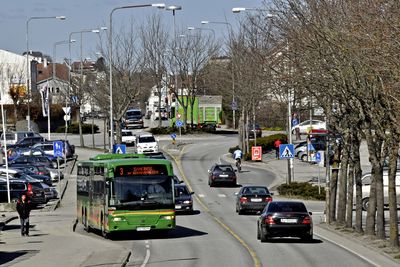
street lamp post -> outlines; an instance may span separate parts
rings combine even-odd
[[[64,16],[41,16],[39,17],[30,17],[26,22],[26,69],[27,73],[26,74],[26,85],[28,97],[28,101],[27,105],[28,111],[27,119],[28,123],[28,131],[31,131],[30,106],[31,97],[30,84],[31,80],[29,66],[29,23],[31,20],[50,19],[57,19],[64,20],[67,18]]]
[[[176,35],[176,25],[175,14],[177,10],[182,10],[182,6],[175,5],[171,5],[166,8],[167,11],[172,11],[173,19],[173,34],[174,42],[173,53],[175,57],[174,76],[174,82],[175,92],[177,92],[178,88],[178,79],[177,75],[178,69],[177,50],[176,43],[177,36]],[[178,110],[178,106],[176,105],[180,102],[176,101],[175,111],[174,117],[176,117],[175,115]],[[186,120],[184,123],[186,124]]]
[[[75,42],[75,40],[63,40],[65,41],[61,41],[54,43],[53,48],[53,57],[52,72],[53,84],[55,87],[57,77],[56,74],[56,46],[59,45],[63,44],[67,44],[70,42]],[[50,129],[50,99],[49,97],[47,109],[48,121],[48,140],[51,140]]]
[[[113,149],[114,139],[114,127],[113,122],[114,124],[113,117],[113,97],[112,76],[112,65],[113,61],[112,54],[112,17],[113,13],[117,10],[126,9],[137,8],[150,7],[154,7],[162,9],[165,8],[165,4],[161,3],[157,3],[153,4],[150,4],[132,5],[117,7],[112,9],[109,16],[109,31],[110,29],[109,36],[109,58],[110,56],[109,65],[109,83],[110,105],[110,151],[111,153]]]
[[[236,112],[237,106],[235,100],[235,88],[234,71],[234,67],[233,58],[232,56],[231,62],[232,66],[231,70],[232,80],[232,102],[231,106],[232,110],[233,129],[237,128],[236,127]],[[203,20],[205,21],[201,21],[201,24],[221,24],[228,25],[230,28],[231,33],[233,34],[233,29],[232,25],[228,22],[212,21],[207,21]]]
[[[200,31],[205,30],[211,31],[213,35],[213,39],[215,40],[215,31],[213,29],[209,28],[203,28],[205,27],[200,28],[192,27],[188,27],[187,30],[192,31],[192,30],[196,30]]]

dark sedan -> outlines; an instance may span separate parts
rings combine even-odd
[[[193,212],[193,201],[192,196],[195,192],[190,192],[186,185],[182,183],[178,184],[175,184],[175,211],[177,212],[181,211],[182,212]]]
[[[9,164],[39,164],[46,167],[52,168],[57,167],[55,163],[50,160],[45,156],[34,156],[20,155],[20,156],[9,162]]]
[[[220,183],[228,183],[232,185],[236,186],[237,182],[237,179],[235,171],[231,165],[229,164],[214,164],[208,172],[208,183],[210,187],[213,187],[215,184]]]
[[[272,196],[273,194],[269,192],[268,188],[264,186],[243,186],[238,193],[235,193],[236,197],[236,211],[239,215],[248,212],[259,212],[263,211],[265,207],[268,203],[272,201]]]
[[[258,138],[262,137],[262,130],[261,128],[257,123],[254,128],[252,124],[249,126],[248,133],[248,137],[252,139],[254,138],[254,134],[256,134],[257,139]]]
[[[266,242],[272,237],[299,237],[304,240],[309,241],[313,240],[313,225],[311,217],[312,213],[308,212],[303,202],[295,201],[271,201],[265,208],[257,222],[257,239],[261,240],[261,242]]]

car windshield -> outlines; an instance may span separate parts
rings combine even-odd
[[[133,136],[133,133],[130,131],[122,131],[122,136]]]
[[[304,204],[300,202],[270,202],[268,206],[268,212],[307,212],[307,210]]]
[[[171,205],[173,202],[172,184],[171,177],[165,176],[125,176],[121,177],[118,177],[111,183],[109,193],[110,191],[109,206],[137,208],[136,209],[148,207],[152,205]]]
[[[127,117],[137,116],[141,116],[141,111],[128,111],[126,114]]]
[[[185,196],[190,195],[188,190],[186,186],[176,186],[175,189],[175,193],[176,197]]]
[[[156,142],[154,136],[146,136],[142,137],[139,137],[139,143],[145,143]]]

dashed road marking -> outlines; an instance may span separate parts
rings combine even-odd
[[[198,197],[203,198],[206,196],[203,194],[199,194]]]
[[[226,196],[225,194],[218,194],[218,197],[223,198],[227,197]]]

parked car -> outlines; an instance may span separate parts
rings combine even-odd
[[[57,163],[48,159],[46,156],[32,156],[20,155],[20,156],[16,158],[13,160],[9,161],[9,164],[24,164],[29,163],[27,164],[34,163],[38,163],[46,167],[53,168],[53,167],[57,168]]]
[[[208,171],[208,183],[210,187],[212,187],[218,183],[228,183],[234,186],[236,186],[237,182],[237,179],[235,171],[231,165],[229,164],[214,164]]]
[[[154,120],[167,120],[168,118],[168,113],[166,109],[167,108],[162,107],[161,109],[156,108],[156,109],[153,116]]]
[[[304,240],[309,241],[313,240],[313,232],[312,213],[307,211],[307,209],[303,202],[297,201],[271,201],[264,209],[257,221],[257,239],[261,240],[261,242],[265,242],[274,237],[299,237]]]
[[[372,175],[371,173],[367,173],[362,176],[361,180],[362,186],[362,206],[363,210],[367,211],[369,204],[369,200],[370,190],[372,179]],[[383,187],[384,201],[384,205],[387,206],[389,205],[389,181],[388,170],[384,170],[383,175]],[[397,202],[399,205],[400,201],[400,172],[398,171],[397,170],[395,184],[396,182],[396,192]],[[355,204],[356,189],[355,185],[354,188],[354,202]]]
[[[69,158],[73,158],[75,154],[75,146],[70,144],[68,140],[54,140],[50,143],[52,144],[56,141],[59,141],[63,143],[63,157]],[[47,145],[50,142],[46,142]]]
[[[14,145],[19,141],[27,137],[40,137],[42,136],[38,133],[30,131],[18,131],[14,132],[6,132],[5,137],[7,146],[10,145]],[[3,133],[0,135],[1,141],[2,146],[4,146],[4,141],[3,143],[4,138],[4,134]]]
[[[238,191],[240,192],[235,193],[236,197],[236,211],[239,215],[248,212],[260,212],[264,209],[267,204],[273,200],[272,197],[273,193],[270,193],[267,187],[265,186],[247,185],[249,186],[244,186]]]
[[[248,137],[254,139],[254,133],[255,133],[257,138],[263,137],[262,136],[262,131],[261,127],[257,124],[256,123],[254,128],[252,124],[250,124],[248,131]]]
[[[326,130],[326,122],[318,120],[312,120],[310,125],[310,120],[307,120],[302,122],[297,125],[292,127],[292,131],[293,135],[295,133],[295,129],[298,128],[300,129],[300,133],[303,134],[307,133],[310,131],[310,127],[311,129],[320,130]]]
[[[204,121],[201,125],[201,129],[205,130],[203,131],[211,132],[215,132],[217,127],[217,123],[214,121]]]
[[[14,145],[10,145],[6,148],[22,148],[31,147],[35,144],[40,143],[45,141],[45,138],[41,137],[27,137],[20,140],[16,143]]]
[[[39,175],[27,169],[12,168],[8,168],[8,171],[9,175],[10,175],[16,178],[25,180],[34,179],[38,180],[50,186],[52,186],[52,182],[50,177],[43,175]],[[4,166],[0,167],[0,175],[5,175],[7,172],[7,171],[6,167],[2,167]],[[24,178],[26,177],[30,178],[28,179]]]
[[[40,143],[36,144],[31,147],[31,151],[29,151],[32,155],[36,155],[34,154],[39,152],[36,151],[42,151],[46,154],[54,156],[54,151],[53,142],[48,142],[44,143]]]
[[[158,143],[155,138],[151,133],[147,133],[149,134],[141,134],[136,136],[135,149],[137,154],[155,153],[159,152],[159,148]]]
[[[190,192],[186,184],[182,183],[176,184],[175,182],[175,211],[178,212],[193,212],[193,201],[192,196],[195,192]]]
[[[43,175],[47,176],[51,178],[50,173],[50,171],[45,167],[40,164],[33,163],[31,164],[19,164],[15,163],[13,164],[9,164],[9,167],[14,168],[21,169],[27,169],[39,175]]]
[[[27,190],[27,185],[24,181],[20,180],[9,180],[10,192],[10,198],[11,202],[17,202],[19,198],[20,198],[22,194],[26,194]],[[8,202],[8,198],[7,179],[4,177],[0,177],[0,203],[3,203]]]

